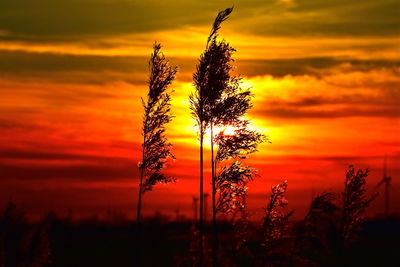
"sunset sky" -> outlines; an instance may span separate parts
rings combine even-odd
[[[272,185],[288,179],[288,205],[296,211],[297,218],[303,216],[313,195],[330,190],[337,192],[342,189],[346,167],[350,164],[371,169],[368,184],[369,194],[382,177],[383,156],[387,154],[388,174],[394,179],[391,194],[391,211],[400,213],[400,2],[396,0],[244,0],[240,1],[190,0],[137,1],[133,0],[1,0],[0,5],[0,201],[2,208],[10,198],[34,217],[52,209],[64,216],[71,209],[76,216],[103,215],[109,210],[123,211],[133,219],[136,209],[138,178],[137,164],[140,159],[141,97],[147,94],[148,62],[154,41],[162,42],[164,55],[180,68],[176,81],[172,84],[174,121],[168,126],[168,136],[177,159],[168,165],[166,173],[178,178],[178,183],[158,186],[144,197],[143,213],[148,216],[158,211],[172,215],[178,209],[189,217],[193,217],[192,198],[198,194],[198,143],[194,121],[190,115],[188,96],[193,91],[192,76],[199,56],[203,51],[213,21],[218,11],[234,5],[234,10],[229,19],[223,23],[220,35],[237,49],[235,56],[236,74],[243,76],[243,86],[253,88],[254,106],[248,117],[256,128],[268,135],[272,143],[261,145],[258,153],[251,156],[247,162],[259,170],[259,177],[249,185],[249,210],[254,219],[261,215]],[[370,214],[383,211],[383,189],[371,208]],[[207,160],[206,191],[210,192],[209,165]]]

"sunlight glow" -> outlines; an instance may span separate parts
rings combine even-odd
[[[214,135],[219,135],[231,136],[235,135],[236,127],[235,127],[231,125],[222,125],[224,126],[215,127],[214,130]]]

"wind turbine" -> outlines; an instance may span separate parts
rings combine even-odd
[[[389,191],[391,184],[391,182],[392,178],[388,176],[387,175],[386,158],[387,160],[386,154],[384,158],[383,179],[376,185],[376,188],[380,187],[383,183],[385,186],[385,217],[388,218],[389,214]]]

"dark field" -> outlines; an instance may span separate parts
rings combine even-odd
[[[2,266],[198,266],[198,252],[197,231],[193,222],[168,222],[162,217],[149,218],[140,226],[128,221],[106,222],[91,218],[74,222],[49,216],[43,223],[32,224],[15,215],[13,218],[3,219],[1,226],[1,254]],[[400,220],[392,218],[387,220],[367,219],[356,241],[344,250],[340,249],[339,240],[332,230],[329,237],[299,242],[299,226],[301,222],[291,223],[285,238],[267,248],[262,239],[262,223],[227,222],[218,224],[218,239],[217,266],[400,266]],[[205,266],[212,266],[212,230],[209,225],[205,230]]]

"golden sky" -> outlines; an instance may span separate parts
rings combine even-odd
[[[235,5],[230,19],[223,23],[220,35],[236,48],[235,72],[243,77],[243,86],[251,87],[255,95],[253,108],[248,116],[254,125],[270,137],[272,144],[261,145],[259,152],[251,156],[248,162],[259,169],[260,177],[249,185],[249,208],[254,217],[262,213],[270,187],[284,179],[289,182],[288,205],[296,210],[297,216],[303,215],[312,195],[328,190],[339,191],[342,187],[346,166],[351,164],[371,170],[369,183],[371,190],[382,176],[383,155],[387,154],[389,175],[393,177],[394,190],[400,191],[400,30],[400,3],[396,0],[346,0],[302,0],[190,1],[176,0],[153,1],[117,0],[52,0],[24,1],[2,0],[0,4],[0,152],[0,204],[12,199],[33,215],[54,209],[64,215],[70,208],[80,215],[105,214],[107,210],[121,210],[133,217],[137,194],[138,175],[137,164],[140,156],[141,98],[147,94],[148,60],[154,41],[162,42],[164,54],[180,71],[173,85],[173,112],[176,117],[168,128],[168,135],[173,145],[177,160],[169,165],[165,172],[178,178],[178,184],[157,187],[144,198],[144,213],[150,215],[157,211],[171,214],[177,209],[192,217],[192,197],[198,193],[198,143],[188,104],[188,95],[193,91],[192,76],[198,57],[202,53],[212,22],[219,10]],[[400,213],[400,200],[392,192],[392,210]],[[378,213],[384,204],[380,196],[371,208]]]

